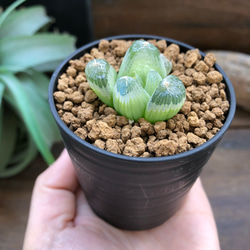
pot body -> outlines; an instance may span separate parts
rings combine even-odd
[[[161,224],[173,215],[180,207],[187,193],[194,183],[228,128],[234,116],[236,103],[234,91],[231,83],[228,78],[219,66],[215,64],[215,68],[223,75],[226,86],[226,92],[230,104],[230,108],[224,125],[218,133],[211,139],[202,145],[190,151],[171,156],[148,158],[132,157],[114,154],[98,148],[84,141],[74,134],[62,121],[56,111],[52,93],[56,90],[57,81],[61,74],[65,72],[68,65],[69,60],[78,58],[98,45],[99,41],[97,41],[86,45],[81,48],[63,62],[54,73],[51,79],[49,90],[49,101],[52,113],[58,125],[65,145],[73,162],[78,178],[80,184],[93,211],[100,217],[109,223],[120,228],[130,230],[143,230],[151,228]],[[104,38],[108,40],[117,39],[135,40],[140,38],[149,39],[165,39],[168,44],[173,43],[178,44],[183,52],[195,48],[177,41],[161,37],[141,35],[128,35],[123,36]]]

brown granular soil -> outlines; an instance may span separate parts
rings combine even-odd
[[[225,91],[225,85],[223,82],[223,76],[212,67],[216,61],[215,55],[208,53],[203,59],[198,49],[189,50],[185,53],[181,53],[178,45],[174,44],[167,45],[165,40],[147,40],[156,46],[166,57],[172,61],[173,66],[171,74],[178,76],[183,82],[186,88],[186,100],[180,112],[170,119],[166,121],[162,121],[152,124],[142,118],[135,122],[129,121],[126,117],[118,115],[116,111],[102,103],[91,89],[87,81],[84,70],[87,63],[94,58],[104,59],[112,65],[117,72],[118,71],[124,56],[132,41],[114,40],[110,42],[106,40],[101,40],[97,48],[94,48],[79,59],[71,60],[65,73],[61,75],[58,81],[57,91],[54,93],[54,97],[58,114],[66,125],[77,135],[84,140],[100,148],[111,152],[130,156],[149,157],[172,155],[190,150],[201,145],[211,138],[219,131],[223,124],[229,105]]]

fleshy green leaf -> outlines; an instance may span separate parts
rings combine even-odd
[[[34,7],[25,8],[12,12],[5,20],[2,25],[0,29],[0,38],[9,37],[28,35],[32,35],[40,29],[51,21],[51,19],[46,15],[45,8],[41,6],[32,6]]]
[[[135,73],[137,73],[141,78],[144,83],[144,87],[146,82],[146,78],[150,69],[154,69],[155,70],[159,73],[162,78],[166,77],[166,70],[162,59],[161,59],[159,50],[152,44],[146,41],[142,40],[136,40],[130,47],[126,53],[121,65],[120,70],[118,74],[118,78],[125,76],[135,77]]]
[[[165,67],[166,72],[166,76],[171,72],[172,68],[172,62],[168,59],[162,54],[160,54],[160,57],[163,62],[163,63]]]
[[[52,34],[46,33],[39,33],[31,36],[11,37],[4,38],[0,40],[0,62],[6,69],[11,68],[16,68],[19,70],[24,70],[28,68],[38,66],[42,64],[53,62],[57,60],[62,60],[71,53],[75,50],[74,44],[76,39],[71,36],[67,35]]]
[[[5,88],[5,87],[1,81],[0,83],[0,139],[1,141],[2,130],[2,126],[3,110],[3,96]]]
[[[3,23],[12,11],[24,2],[27,0],[19,0],[17,1],[16,1],[9,6],[0,16],[0,29]]]
[[[114,107],[118,113],[122,115],[127,117],[129,119],[137,121],[139,118],[143,117],[145,110],[146,105],[150,97],[146,91],[144,90],[139,81],[131,77],[126,76],[119,78],[116,83],[115,86],[113,93],[113,101]]]
[[[141,78],[140,75],[139,76],[136,72],[135,75],[133,78],[137,80],[139,82],[140,82],[141,85],[144,89],[145,85],[145,84]]]
[[[88,63],[85,70],[86,76],[90,86],[100,99],[101,100],[106,104],[111,107],[113,107],[113,99],[112,92],[117,78],[117,74],[113,67],[103,59],[95,59],[88,62]]]
[[[14,108],[23,120],[29,132],[32,136],[36,144],[38,149],[44,158],[47,164],[51,164],[55,160],[47,145],[43,135],[43,131],[41,131],[37,122],[34,116],[32,104],[30,103],[26,93],[23,87],[20,82],[14,75],[10,74],[0,74],[0,79],[5,85],[6,89],[4,97],[9,104]]]
[[[154,124],[156,121],[161,121],[166,120],[178,113],[184,103],[186,95],[185,88],[181,80],[177,77],[173,75],[169,75],[161,81],[159,85],[151,97],[147,105],[145,113],[145,119]]]
[[[162,78],[159,74],[159,73],[152,69],[150,69],[147,76],[145,89],[150,96],[151,96],[157,87],[160,83],[162,79]]]

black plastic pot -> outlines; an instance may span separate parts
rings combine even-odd
[[[229,79],[218,65],[214,67],[223,75],[228,99],[230,103],[230,108],[223,126],[219,132],[211,139],[202,145],[190,151],[171,156],[148,158],[132,157],[111,153],[96,147],[81,139],[72,132],[63,122],[57,113],[53,97],[53,93],[56,89],[58,77],[65,72],[68,65],[68,60],[79,58],[94,47],[98,46],[99,41],[95,41],[84,46],[79,49],[62,63],[54,73],[51,79],[49,90],[49,102],[52,113],[58,125],[66,147],[69,153],[75,168],[80,183],[90,205],[93,210],[97,215],[116,227],[129,230],[142,230],[151,228],[161,224],[169,218],[180,208],[185,196],[199,175],[226,131],[231,123],[235,113],[236,101],[233,87]],[[125,35],[127,36],[108,37],[107,40],[118,39],[134,40],[142,38],[147,39],[165,39],[168,44],[173,43],[178,44],[183,52],[194,48],[186,44],[170,39],[162,37],[143,35]]]

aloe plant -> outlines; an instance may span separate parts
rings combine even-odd
[[[53,71],[63,59],[75,50],[75,38],[69,35],[63,34],[57,34],[48,32],[46,28],[52,20],[46,14],[45,8],[41,6],[36,6],[15,10],[15,9],[26,0],[18,0],[9,6],[5,11],[0,14],[0,157],[0,178],[11,176],[20,172],[27,166],[39,151],[48,165],[55,161],[50,149],[54,142],[61,140],[57,127],[51,114],[47,100],[47,91],[49,83],[49,77],[43,72]]]
[[[130,47],[126,53],[119,70],[118,75],[109,63],[102,59],[94,59],[87,64],[85,72],[90,86],[100,99],[109,106],[115,108],[118,113],[127,117],[128,119],[137,121],[138,119],[143,117],[147,120],[152,123],[169,119],[179,112],[184,103],[186,95],[185,87],[180,79],[173,75],[167,75],[171,72],[172,64],[153,44],[143,40],[136,40]]]

